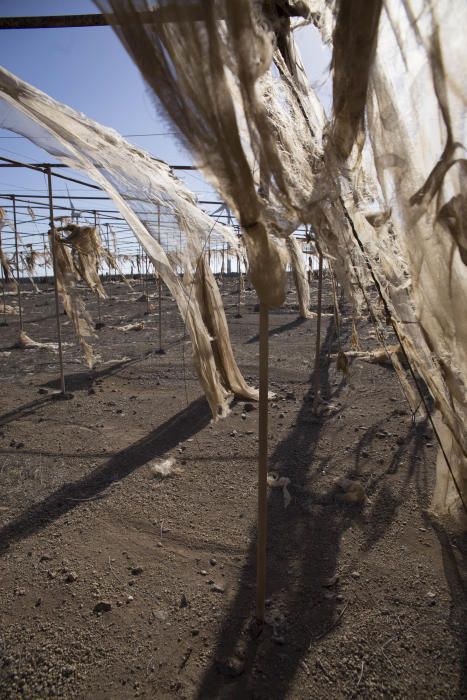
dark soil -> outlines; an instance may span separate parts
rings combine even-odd
[[[270,379],[275,396],[270,405],[270,469],[290,479],[291,504],[286,508],[281,488],[270,488],[267,623],[261,633],[251,625],[255,601],[257,411],[237,400],[228,419],[213,423],[192,367],[190,346],[172,300],[163,294],[163,346],[167,354],[158,354],[158,308],[155,286],[138,281],[132,294],[122,284],[107,284],[113,298],[102,303],[97,347],[102,359],[93,372],[85,368],[66,316],[62,316],[67,400],[57,399],[58,379],[57,355],[49,349],[11,349],[18,336],[18,316],[7,315],[8,325],[0,328],[1,387],[0,408],[0,698],[262,698],[266,699],[349,698],[467,698],[466,540],[443,529],[428,513],[437,447],[427,421],[413,421],[392,368],[353,360],[346,378],[326,359],[331,344],[337,349],[332,315],[324,317],[321,371],[322,399],[318,416],[313,415],[313,364],[316,320],[299,320],[295,293],[290,291],[286,307],[270,314]],[[255,293],[246,292],[241,318],[237,318],[235,277],[221,282],[238,363],[250,383],[258,384],[258,318]],[[52,289],[40,294],[23,293],[25,332],[36,341],[56,342]],[[361,482],[367,497],[360,506],[342,503],[334,480],[342,476]],[[176,459],[174,474],[166,478],[154,476],[151,466],[170,455]],[[370,322],[362,320],[358,326],[363,348],[376,347]],[[349,348],[351,318],[344,314],[341,343]],[[144,320],[144,330],[121,332],[116,326]],[[98,322],[96,302],[88,293],[88,306]],[[325,312],[331,311],[329,289],[324,296]],[[144,293],[150,295],[149,315],[146,301],[136,301]]]

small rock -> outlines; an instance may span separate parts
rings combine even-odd
[[[215,566],[217,564],[217,560],[215,558],[211,558],[210,561],[211,566]]]
[[[335,495],[335,499],[339,502],[354,505],[363,504],[367,499],[364,487],[360,481],[345,478],[345,476],[337,479],[334,483],[338,491]]]
[[[245,402],[243,408],[244,412],[248,413],[249,412],[256,410],[256,406],[253,403],[249,402]]]
[[[126,601],[128,603],[132,602],[134,600],[134,596],[130,594],[130,595],[127,596]]]
[[[66,581],[64,582],[70,583],[75,582],[77,579],[77,577],[76,573],[72,572],[67,573],[64,580]]]
[[[244,662],[237,657],[235,656],[225,660],[216,660],[216,669],[220,674],[230,678],[235,678],[241,675],[245,671],[245,666]]]
[[[132,575],[136,576],[141,574],[143,571],[144,570],[142,566],[136,566],[131,569],[131,571]]]
[[[224,589],[221,585],[217,584],[213,584],[211,590],[214,592],[220,593],[224,593]]]
[[[339,574],[336,574],[324,580],[322,584],[324,588],[325,587],[329,588],[334,586],[337,582],[339,578]]]
[[[188,602],[186,597],[185,594],[182,594],[180,601],[179,607],[182,608],[184,608],[188,607]]]
[[[166,621],[168,617],[168,613],[162,610],[156,610],[152,612],[154,617],[155,618],[161,621]]]
[[[351,576],[356,579],[359,579],[361,575],[358,571],[355,570],[351,572]]]
[[[242,413],[241,416],[242,419],[245,420],[247,416],[246,413]]]
[[[42,395],[48,394],[48,390],[46,388],[42,387],[38,389],[38,394],[44,394]]]
[[[63,676],[65,677],[69,677],[75,672],[76,668],[75,666],[70,664],[67,664],[62,667],[61,671]]]
[[[101,600],[94,606],[93,611],[96,614],[100,614],[105,612],[109,612],[112,608],[112,604],[108,601]]]

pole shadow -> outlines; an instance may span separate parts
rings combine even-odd
[[[205,397],[194,401],[184,409],[169,419],[145,437],[113,455],[107,462],[79,480],[64,485],[42,501],[32,507],[9,523],[0,530],[0,554],[8,549],[10,545],[32,535],[46,527],[68,512],[80,505],[79,501],[99,497],[112,483],[121,481],[147,462],[162,455],[204,428],[211,421],[211,413]]]
[[[309,320],[302,317],[298,317],[292,321],[275,328],[271,328],[268,332],[269,337],[289,331],[301,326]],[[251,344],[259,341],[259,333],[244,341],[244,344]]]
[[[434,530],[441,546],[444,570],[452,601],[449,618],[449,624],[455,635],[460,637],[463,650],[463,655],[457,697],[462,698],[467,698],[467,533],[450,533],[444,528],[442,523],[433,516],[429,521]]]
[[[285,510],[281,490],[272,488],[268,501],[269,522],[268,545],[267,609],[266,622],[261,633],[250,624],[254,596],[256,563],[256,537],[254,533],[238,586],[238,591],[225,616],[218,638],[213,660],[206,670],[196,694],[197,700],[237,698],[264,698],[281,700],[287,696],[291,685],[305,658],[319,640],[331,634],[341,622],[351,602],[339,595],[338,566],[342,538],[348,528],[366,519],[363,504],[342,504],[336,497],[336,485],[322,485],[327,479],[321,476],[329,457],[318,458],[316,453],[328,414],[324,402],[337,398],[345,384],[345,380],[332,390],[326,358],[330,345],[336,342],[333,318],[328,324],[321,352],[320,377],[324,409],[316,416],[312,412],[314,372],[310,379],[310,388],[305,396],[293,429],[270,457],[269,468],[290,479],[291,504]],[[401,445],[386,471],[392,470],[411,444],[413,451],[405,483],[413,477],[419,445],[419,437],[415,434]],[[383,534],[394,511],[384,522],[382,528],[370,527],[368,548]],[[345,476],[355,478],[359,471],[358,460],[355,467],[352,463]],[[380,426],[375,426],[365,440],[371,439]],[[383,485],[376,481],[372,486],[374,492]],[[349,328],[342,328],[340,333],[349,333]],[[340,409],[333,407],[334,417]]]
[[[338,612],[335,599],[325,587],[335,574],[341,536],[357,515],[358,508],[342,508],[333,499],[333,488],[318,498],[309,491],[309,467],[314,461],[315,453],[326,418],[325,412],[316,416],[312,413],[314,380],[314,371],[310,378],[309,390],[305,396],[294,427],[285,440],[279,444],[269,459],[269,466],[291,480],[292,504],[285,510],[280,489],[272,489],[267,503],[270,523],[268,535],[267,623],[258,637],[247,623],[251,618],[255,584],[256,554],[256,536],[254,536],[242,571],[237,594],[225,616],[218,638],[213,661],[206,671],[197,692],[196,699],[219,698],[246,698],[257,697],[284,698],[300,662],[315,638],[323,636],[335,625]],[[320,376],[323,405],[331,396],[329,365],[326,361],[328,346],[334,338],[334,323],[332,318],[328,323],[325,337],[320,353]],[[287,630],[293,627],[293,640],[287,638]],[[320,473],[322,465],[318,462],[315,472]],[[334,396],[342,390],[343,382],[337,388]],[[268,677],[275,679],[272,684],[267,682]]]

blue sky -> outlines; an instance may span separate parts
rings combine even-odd
[[[172,164],[191,164],[191,157],[171,135],[171,126],[158,114],[155,105],[136,68],[111,29],[107,27],[90,28],[9,30],[1,31],[0,64],[36,87],[103,124],[114,128],[124,135],[139,134],[157,134],[149,136],[128,136],[128,140]],[[0,0],[0,12],[1,16],[90,13],[98,11],[90,0]],[[330,54],[321,47],[313,31],[308,28],[298,31],[298,39],[306,67],[318,83],[327,74]],[[2,168],[0,172],[0,193],[16,192],[46,193],[44,178],[41,174],[23,170]],[[24,139],[11,137],[11,133],[0,129],[0,155],[29,162],[43,162],[51,159],[45,153]],[[202,198],[212,198],[212,191],[199,174],[187,172],[183,177],[188,187]],[[64,183],[56,181],[54,190],[58,193],[66,193]],[[84,190],[78,186],[68,186],[71,194],[84,194]],[[325,102],[329,103],[329,84],[323,88]]]

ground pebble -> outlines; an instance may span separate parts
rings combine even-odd
[[[110,611],[112,607],[112,604],[108,601],[101,600],[94,606],[93,611],[94,613],[99,614],[101,613]]]

